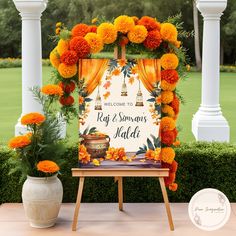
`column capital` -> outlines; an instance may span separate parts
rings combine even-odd
[[[22,18],[22,19],[27,20],[36,20],[40,19],[41,15],[41,14],[46,8],[48,0],[13,0],[14,3],[17,10],[19,11]]]
[[[201,13],[204,18],[204,20],[220,20],[220,18],[227,5],[227,0],[197,0],[196,3],[196,5],[198,9]]]

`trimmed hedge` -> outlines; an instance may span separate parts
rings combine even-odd
[[[169,192],[169,198],[171,202],[188,202],[194,193],[203,188],[216,188],[225,193],[231,202],[236,202],[236,145],[230,144],[215,143],[193,142],[195,143],[183,144],[176,150],[176,159],[180,165],[177,174],[177,182],[179,185],[177,192]],[[124,183],[124,202],[163,202],[158,180],[154,178],[125,178]],[[22,185],[19,181],[19,175],[15,174],[10,176],[8,174],[10,167],[6,160],[13,154],[7,147],[0,148],[0,203],[9,202],[21,202],[21,193]],[[113,178],[86,178],[83,197],[83,202],[117,202],[117,184],[115,184]],[[63,202],[75,202],[78,183],[78,178],[71,178],[71,167],[77,166],[77,154],[78,156],[77,144],[68,147],[65,157],[67,161],[62,168],[60,178],[63,184],[64,191]]]

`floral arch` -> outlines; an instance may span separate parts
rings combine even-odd
[[[154,18],[146,16],[140,18],[121,15],[112,22],[102,22],[97,19],[93,19],[91,25],[81,23],[76,25],[70,31],[60,22],[56,24],[56,33],[55,37],[57,44],[50,54],[50,59],[51,63],[55,69],[54,74],[54,79],[57,85],[62,88],[63,94],[59,99],[61,106],[61,112],[68,122],[73,115],[79,116],[82,123],[86,105],[89,101],[86,97],[98,86],[104,72],[109,64],[111,69],[110,73],[114,73],[118,68],[126,77],[130,78],[134,70],[139,70],[140,80],[148,91],[153,94],[152,100],[154,109],[153,112],[156,112],[157,105],[161,100],[161,119],[156,121],[160,123],[160,140],[162,148],[159,155],[163,167],[168,167],[170,170],[170,176],[164,180],[170,190],[176,191],[177,187],[175,180],[178,163],[174,160],[175,156],[174,147],[179,145],[178,134],[176,126],[176,122],[179,112],[180,97],[176,91],[176,87],[179,79],[185,77],[184,73],[186,69],[186,51],[179,40],[183,38],[191,35],[182,29],[182,23],[179,23],[179,16],[170,18],[165,23],[160,23]],[[114,59],[110,60],[107,59],[97,60],[92,59],[96,53],[103,51],[114,51]],[[143,58],[156,58],[155,60],[139,59],[134,62],[126,60],[126,53],[137,54]],[[145,147],[143,151],[155,157],[155,148],[148,143]],[[79,89],[79,107],[74,100],[73,93],[76,87]],[[161,88],[160,96],[153,92],[158,83]],[[92,70],[88,70],[88,65],[93,65]],[[122,67],[117,65],[122,62]],[[119,61],[115,60],[120,57]]]

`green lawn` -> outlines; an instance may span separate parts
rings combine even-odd
[[[6,143],[14,134],[14,127],[18,118],[19,118],[21,111],[21,68],[11,68],[9,69],[0,69],[0,119],[0,143]],[[200,103],[201,89],[201,77],[200,73],[189,73],[189,77],[186,81],[181,81],[178,87],[180,93],[184,96],[186,103],[181,106],[181,112],[178,121],[179,126],[183,129],[180,133],[180,137],[181,141],[193,141],[194,138],[191,132],[191,122],[193,114],[197,111]],[[236,104],[235,87],[236,89],[236,73],[221,73],[221,105],[223,113],[229,122],[231,130],[231,142],[236,142],[236,112],[233,105]],[[77,120],[74,120],[67,130],[71,140],[77,140]],[[43,80],[44,84],[49,83],[50,77],[51,67],[43,67]]]

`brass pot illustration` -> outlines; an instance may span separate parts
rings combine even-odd
[[[106,156],[106,152],[108,149],[110,145],[110,137],[107,135],[102,135],[91,134],[87,135],[82,135],[80,136],[84,139],[83,140],[80,144],[84,144],[87,149],[87,151],[91,156],[91,158],[103,158]]]

